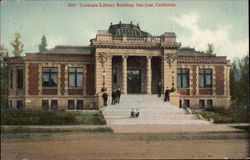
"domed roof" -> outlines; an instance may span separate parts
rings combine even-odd
[[[108,32],[112,34],[112,36],[120,36],[137,37],[146,37],[152,35],[148,33],[141,30],[140,29],[139,25],[138,24],[136,25],[132,24],[132,22],[129,24],[125,24],[120,22],[119,24],[114,24],[114,26],[111,22],[110,28],[109,26]]]

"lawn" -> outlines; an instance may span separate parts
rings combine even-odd
[[[200,112],[196,112],[193,114],[198,114],[202,115],[205,119],[209,120],[213,119],[214,121],[214,123],[249,123],[249,121],[250,113],[248,108],[214,108],[214,109],[202,111]]]
[[[74,125],[78,124],[91,125],[102,125],[106,124],[104,117],[100,111],[92,112],[81,112],[59,111],[55,112],[51,111],[46,111],[28,110],[20,111],[14,110],[10,110],[8,111],[1,111],[1,125]]]

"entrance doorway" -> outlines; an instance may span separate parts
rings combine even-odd
[[[128,70],[127,73],[127,92],[130,93],[141,93],[141,71],[139,70],[134,69],[132,70]]]

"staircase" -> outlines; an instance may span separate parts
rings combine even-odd
[[[152,124],[159,125],[168,125],[172,124],[176,125],[193,124],[210,124],[210,122],[203,120],[197,119],[197,117],[191,114],[187,114],[185,110],[178,107],[172,105],[168,102],[163,102],[163,97],[157,97],[157,95],[124,95],[126,96],[121,96],[120,103],[113,105],[109,105],[103,108],[103,113],[108,125],[154,125]],[[130,113],[132,108],[139,109],[140,115],[138,118],[130,118]]]

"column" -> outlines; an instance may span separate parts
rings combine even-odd
[[[147,94],[151,94],[152,93],[151,90],[152,76],[151,63],[151,59],[152,57],[151,56],[147,56]]]
[[[123,89],[122,90],[123,94],[125,94],[126,96],[127,92],[127,58],[129,57],[126,56],[121,57],[123,58],[122,68],[123,78]]]

